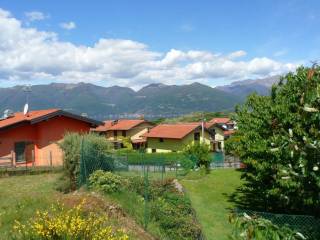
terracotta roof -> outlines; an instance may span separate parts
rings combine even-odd
[[[218,117],[220,118],[214,118],[209,121],[209,122],[216,123],[226,123],[230,122],[230,118],[222,117]]]
[[[14,113],[11,117],[4,119],[0,120],[0,130],[8,128],[14,126],[18,124],[23,124],[25,123],[34,124],[47,119],[58,116],[64,116],[76,119],[87,122],[94,126],[97,126],[103,123],[101,122],[84,117],[58,109],[47,109],[45,110],[41,110],[31,111],[26,115],[25,115],[21,112]]]
[[[144,134],[143,136],[149,138],[163,138],[180,139],[184,138],[187,135],[193,131],[201,126],[199,123],[185,123],[183,124],[161,124],[151,129],[150,130],[149,132]]]
[[[145,120],[135,119],[130,119],[132,120],[126,119],[121,119],[119,120],[111,126],[110,130],[129,130],[141,124],[142,123],[146,122]]]
[[[110,129],[112,125],[113,120],[106,120],[108,121],[104,121],[103,124],[104,125],[101,125],[96,128],[92,129],[92,131],[100,132],[104,132]]]
[[[208,122],[206,122],[206,127],[209,128],[216,124],[224,124],[230,122],[230,118],[214,118],[212,119]]]

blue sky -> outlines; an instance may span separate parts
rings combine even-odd
[[[60,63],[43,60],[41,67],[35,64],[39,59],[32,61],[30,52],[24,52],[20,49],[22,55],[31,57],[24,64],[20,63],[10,69],[0,69],[0,82],[4,87],[22,83],[46,83],[54,81],[71,82],[85,81],[107,86],[114,84],[138,87],[153,82],[164,82],[170,84],[187,83],[197,81],[214,86],[249,77],[263,77],[288,71],[300,64],[306,64],[319,59],[320,49],[320,1],[248,1],[184,1],[180,0],[146,1],[99,1],[95,0],[87,1],[52,1],[46,0],[36,1],[2,0],[0,6],[2,10],[10,13],[10,17],[22,24],[17,31],[23,31],[34,28],[38,32],[55,33],[57,39],[49,39],[50,45],[71,43],[76,48],[93,47],[102,39],[129,40],[137,44],[138,51],[132,51],[122,47],[118,48],[114,46],[115,42],[103,44],[103,49],[112,52],[115,47],[116,56],[108,55],[108,62],[118,68],[117,74],[102,67],[90,66],[90,74],[83,74],[88,70],[76,69],[70,64],[70,69],[59,69]],[[172,53],[177,61],[165,66],[159,64],[172,49],[179,51]],[[137,55],[139,71],[132,69],[127,72],[126,64],[137,64],[134,60],[135,53]],[[240,51],[244,52],[229,62],[221,60],[231,54]],[[12,39],[12,41],[31,43],[36,34],[24,40]],[[90,61],[103,62],[103,59],[91,58],[82,54],[79,55]],[[202,57],[194,57],[189,51],[197,51],[202,53]],[[121,61],[128,53],[133,54],[129,57],[133,62]],[[46,42],[43,51],[51,53]],[[140,58],[148,54],[148,61],[144,62]],[[73,61],[78,61],[79,54],[73,56]],[[225,69],[217,69],[217,65],[225,65]],[[12,54],[7,61],[12,63]],[[139,44],[145,45],[143,49],[139,48]],[[48,61],[48,67],[42,65]],[[53,71],[49,65],[55,65]],[[36,66],[31,70],[29,65]],[[219,61],[214,61],[215,56]],[[27,13],[39,13],[34,15]]]

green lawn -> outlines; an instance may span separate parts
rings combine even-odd
[[[0,178],[0,239],[8,239],[11,230],[15,220],[24,222],[32,216],[34,215],[36,209],[45,209],[57,200],[58,193],[54,190],[54,184],[59,175],[60,174],[43,174],[39,175],[33,175],[15,176],[4,178]]]
[[[199,178],[199,173],[194,173],[182,178],[181,182],[186,189],[194,207],[203,230],[208,240],[213,239],[221,240],[226,239],[231,230],[231,226],[228,222],[228,214],[230,209],[234,207],[228,200],[228,196],[240,185],[240,173],[234,170],[224,169],[219,170],[213,170],[210,175]],[[43,174],[39,175],[34,175],[16,176],[4,178],[0,178],[0,239],[8,239],[14,220],[18,220],[25,223],[29,218],[33,216],[36,209],[46,209],[52,204],[56,203],[61,197],[61,193],[54,190],[54,186],[59,174]],[[124,205],[130,210],[135,210],[132,214],[141,225],[143,217],[142,213],[144,209],[139,209],[137,201],[141,201],[141,199],[133,196],[123,198],[119,196],[120,199],[126,199]],[[152,225],[148,227],[153,233],[157,232],[157,227]],[[159,176],[150,174],[150,178],[159,178]]]
[[[10,233],[14,224],[15,220],[17,220],[25,224],[35,215],[36,210],[46,210],[58,202],[64,204],[68,207],[72,207],[80,203],[83,199],[87,199],[86,208],[103,213],[108,214],[111,225],[117,228],[122,228],[126,229],[130,239],[148,240],[153,239],[150,235],[143,230],[141,226],[137,225],[134,220],[123,214],[122,209],[115,208],[114,212],[108,212],[106,209],[114,208],[114,202],[106,201],[98,195],[85,191],[84,189],[76,193],[67,194],[63,194],[55,190],[55,185],[57,180],[61,174],[41,174],[37,175],[33,175],[13,176],[4,178],[0,178],[0,240],[6,240],[10,239]],[[132,202],[132,208],[137,208]]]
[[[228,235],[231,231],[231,226],[228,221],[228,217],[230,210],[234,207],[233,203],[229,202],[228,198],[235,190],[241,184],[240,179],[240,172],[233,169],[221,169],[217,170],[213,170],[210,174],[199,179],[189,177],[190,180],[185,179],[181,181],[184,186],[185,187],[190,198],[193,206],[196,211],[198,219],[208,240],[221,240],[228,239]]]

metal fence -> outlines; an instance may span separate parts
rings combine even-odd
[[[283,214],[279,214],[264,212],[252,211],[254,210],[235,209],[235,213],[242,216],[244,212],[250,216],[254,216],[259,217],[270,220],[273,223],[279,226],[287,226],[291,229],[298,232],[302,233],[308,240],[319,240],[320,238],[320,219],[312,216],[304,215],[295,215]]]
[[[243,166],[239,158],[235,156],[229,155],[225,155],[224,152],[214,152],[212,155],[212,161],[210,165],[210,166],[212,169],[221,168],[242,168]]]

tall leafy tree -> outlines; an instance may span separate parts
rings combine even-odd
[[[235,120],[238,124],[239,129],[235,135],[227,141],[226,146],[227,151],[237,154],[246,165],[242,177],[246,180],[245,189],[248,202],[253,199],[267,211],[306,213],[320,215],[320,93],[320,66],[310,67],[299,67],[295,73],[290,73],[281,78],[279,84],[273,86],[270,96],[261,96],[254,94],[249,96],[245,104],[236,108]]]

